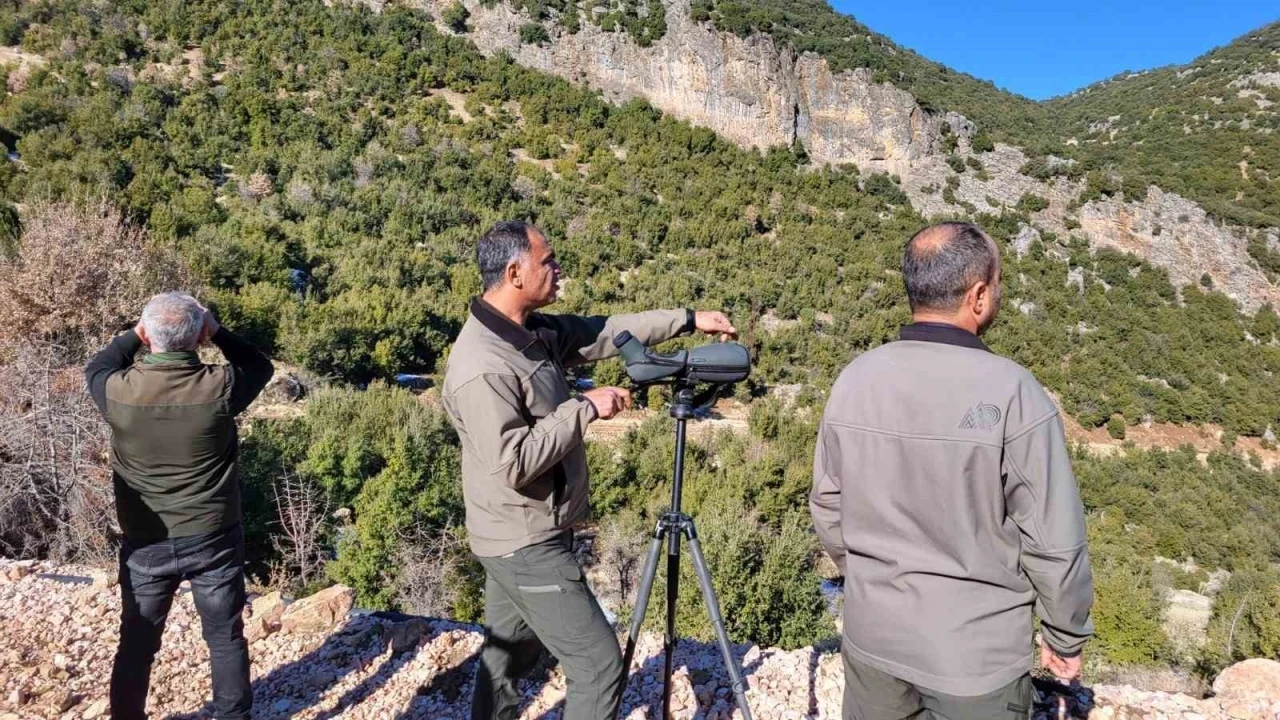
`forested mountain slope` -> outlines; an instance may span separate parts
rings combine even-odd
[[[950,213],[968,203],[1005,252],[1008,305],[989,339],[997,350],[1031,367],[1081,424],[1120,435],[1137,422],[1217,423],[1229,433],[1266,438],[1280,423],[1280,320],[1266,303],[1233,301],[1230,265],[1201,281],[1094,242],[1066,225],[1101,224],[1133,203],[1099,197],[1070,210],[1070,177],[1019,173],[1030,156],[1004,143],[988,147],[965,118],[923,112],[907,94],[864,73],[843,76],[755,37],[726,39],[724,49],[746,51],[808,80],[805,98],[861,98],[907,121],[859,125],[777,106],[794,128],[867,162],[822,164],[802,141],[752,151],[636,98],[592,90],[518,63],[486,41],[515,42],[513,56],[533,64],[571,56],[567,28],[547,24],[539,34],[525,9],[368,7],[308,0],[106,2],[48,0],[4,5],[6,56],[25,58],[1,71],[8,92],[0,101],[2,260],[0,359],[0,411],[11,429],[48,416],[24,410],[59,388],[69,404],[79,397],[77,358],[64,356],[57,372],[21,375],[24,348],[67,343],[58,307],[40,315],[37,293],[18,283],[51,212],[73,219],[105,198],[155,245],[181,258],[222,319],[283,359],[329,379],[298,416],[254,421],[242,452],[254,572],[296,572],[274,491],[286,477],[350,513],[318,522],[325,573],[295,583],[348,582],[366,607],[421,607],[408,578],[427,567],[444,596],[430,600],[459,618],[475,617],[478,586],[458,542],[457,444],[443,417],[419,398],[381,385],[399,372],[436,373],[479,285],[471,258],[476,237],[498,218],[530,218],[548,231],[569,278],[560,311],[601,312],[681,304],[730,311],[758,363],[737,397],[751,403],[751,435],[717,436],[690,449],[688,507],[698,515],[735,638],[795,648],[831,631],[815,570],[816,552],[805,509],[816,414],[833,377],[852,355],[890,339],[908,315],[898,270],[903,241],[926,221],[917,205],[931,197]],[[1077,466],[1094,536],[1099,587],[1099,657],[1112,664],[1170,662],[1157,618],[1166,588],[1198,589],[1212,568],[1232,571],[1207,632],[1221,641],[1181,662],[1184,668],[1274,652],[1280,583],[1270,565],[1280,559],[1276,475],[1245,454],[1134,451],[1116,459],[1080,456]],[[612,446],[592,445],[593,498],[603,537],[644,538],[670,473],[671,427],[657,417]],[[664,53],[679,18],[628,12],[583,14],[578,33],[603,53]],[[0,482],[47,488],[51,504],[67,496],[57,467],[42,476],[10,444],[18,432],[0,435]],[[33,499],[5,497],[0,484],[0,544],[31,554],[54,554],[58,543],[40,536],[20,547],[11,535],[31,526]],[[1190,211],[1161,234],[1149,222],[1142,237],[1200,237],[1173,227],[1183,223],[1224,242],[1221,258],[1245,239]],[[746,101],[774,86],[764,81],[737,94],[702,93],[728,114],[767,127]],[[898,161],[948,168],[944,181],[881,172]],[[1200,568],[1157,572],[1154,555],[1203,558]],[[680,621],[706,634],[694,595]],[[794,406],[768,396],[781,385],[799,386]],[[595,369],[598,382],[621,380],[616,362]],[[663,76],[673,99],[689,88],[681,77]],[[90,529],[109,538],[105,512]],[[105,319],[123,328],[133,319],[120,312]],[[719,38],[704,21],[697,37]]]
[[[641,96],[662,110],[713,129],[743,147],[800,147],[816,163],[854,163],[865,172],[888,172],[900,178],[913,205],[926,217],[997,212],[1024,202],[1034,226],[1064,237],[1074,232],[1092,245],[1134,252],[1168,270],[1176,285],[1195,284],[1205,276],[1248,310],[1279,301],[1280,232],[1276,220],[1276,114],[1277,26],[1266,27],[1189,65],[1118,79],[1050,103],[1034,103],[905,51],[820,2],[716,2],[675,0],[509,3],[433,0],[426,3],[447,30],[472,38],[485,52],[509,54],[521,63],[599,88],[618,101]]]

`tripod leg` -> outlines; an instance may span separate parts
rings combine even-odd
[[[744,720],[751,720],[751,715],[745,694],[746,684],[731,651],[731,646],[707,565],[691,520],[685,528],[689,541],[690,551],[710,619],[713,625],[731,683],[737,704]]]
[[[666,618],[666,631],[664,641],[665,658],[663,690],[663,720],[668,720],[670,716],[671,679],[673,671],[674,657],[678,640],[675,633],[679,575],[679,532],[672,532],[670,538],[667,567]]]
[[[650,545],[637,594],[636,601],[630,625],[628,638],[624,653],[622,670],[623,676],[622,686],[624,693],[635,650],[647,609],[660,555],[663,536],[666,531],[663,526],[659,526]],[[619,703],[619,714],[621,709],[621,703]]]

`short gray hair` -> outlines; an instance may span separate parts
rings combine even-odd
[[[975,225],[963,222],[950,222],[924,228],[911,237],[905,248],[902,266],[904,282],[912,311],[928,310],[955,311],[968,290],[977,282],[994,280],[1000,259],[994,243],[985,232]]]
[[[166,352],[195,350],[200,341],[204,323],[204,310],[192,296],[177,292],[169,292],[153,296],[143,309],[141,323],[147,334],[153,352]]]
[[[481,237],[477,246],[476,256],[482,280],[483,290],[488,291],[498,286],[502,283],[507,265],[530,251],[530,230],[534,228],[526,223],[518,221],[503,221],[497,223]]]

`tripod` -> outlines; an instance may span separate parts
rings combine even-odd
[[[676,381],[670,413],[676,421],[676,442],[671,507],[659,517],[642,575],[623,659],[624,687],[644,620],[656,573],[664,537],[667,541],[665,656],[661,719],[666,720],[670,717],[671,680],[676,644],[675,626],[679,579],[680,539],[682,535],[687,539],[700,587],[731,682],[737,705],[744,720],[752,720],[745,694],[746,684],[734,658],[708,568],[703,555],[693,519],[680,510],[687,420],[694,417],[696,409],[715,399],[720,387],[714,387],[697,396],[692,383]]]

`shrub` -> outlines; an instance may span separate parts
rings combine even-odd
[[[468,32],[467,21],[471,15],[460,0],[445,9],[441,15],[442,22],[449,28],[457,33],[464,33]]]
[[[789,515],[777,530],[767,527],[738,498],[722,497],[705,502],[697,517],[699,535],[730,637],[735,642],[748,642],[791,649],[818,643],[835,635],[835,625],[820,588],[822,579],[815,570],[818,548],[807,513],[800,510]],[[680,585],[687,590],[680,595],[677,616],[678,627],[700,641],[710,642],[715,638],[689,557],[682,559]],[[658,574],[645,623],[656,630],[665,618],[665,563]]]
[[[183,263],[170,252],[153,245],[144,230],[126,220],[118,210],[104,202],[94,205],[36,202],[24,214],[22,231],[15,256],[0,260],[0,359],[6,355],[6,348],[40,339],[63,346],[73,363],[105,344],[116,332],[134,325],[147,299],[156,292],[181,288],[190,280]]]
[[[15,254],[0,258],[0,429],[0,554],[19,557],[47,556],[90,563],[110,563],[116,533],[107,449],[110,431],[83,389],[82,363],[117,331],[133,325],[150,294],[175,287],[186,278],[184,266],[169,253],[155,248],[142,230],[126,221],[118,211],[104,203],[93,206],[37,201],[28,206]]]
[[[474,575],[461,548],[463,515],[457,438],[442,411],[426,405],[409,391],[376,383],[364,391],[347,388],[324,388],[310,396],[305,417],[289,420],[258,420],[242,447],[246,526],[257,530],[280,527],[275,499],[288,484],[280,484],[280,477],[296,474],[295,484],[308,482],[324,490],[323,505],[346,510],[355,521],[337,529],[330,524],[318,541],[334,559],[327,564],[328,577],[354,587],[361,606],[381,609],[401,607],[436,608],[452,603],[459,614],[474,618]],[[259,569],[279,559],[267,536],[246,537],[252,566]],[[439,562],[438,576],[449,581],[432,596],[423,595],[423,570],[415,563]],[[401,571],[411,574],[402,580]]]
[[[545,27],[538,23],[525,23],[519,29],[519,39],[522,44],[533,44],[542,45],[550,42],[550,37]]]
[[[1204,649],[1203,670],[1212,673],[1234,662],[1253,657],[1280,658],[1280,571],[1272,568],[1244,570],[1233,574],[1217,597],[1208,630],[1208,638]]]
[[[1119,415],[1113,415],[1106,424],[1106,429],[1110,437],[1114,439],[1121,440],[1125,439],[1127,425],[1123,417]]]
[[[1030,214],[1044,210],[1048,208],[1050,204],[1046,198],[1032,193],[1025,193],[1019,199],[1016,205],[1017,210]]]
[[[1135,563],[1095,561],[1093,565],[1095,598],[1093,614],[1096,635],[1093,647],[1108,662],[1121,665],[1150,664],[1160,659],[1166,650],[1166,640],[1160,621],[1163,610],[1163,602],[1153,585],[1148,571]]]

